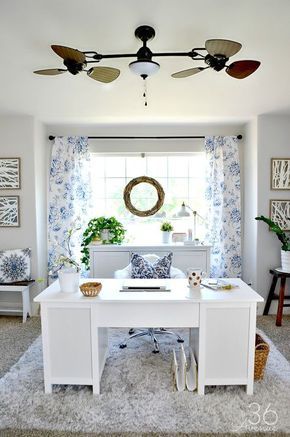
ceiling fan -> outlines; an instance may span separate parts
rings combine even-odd
[[[167,52],[153,53],[146,43],[155,37],[155,31],[151,26],[145,25],[141,25],[135,31],[135,36],[144,43],[137,53],[101,54],[94,51],[80,51],[73,48],[57,45],[50,46],[54,52],[63,59],[63,63],[66,68],[58,68],[39,70],[33,72],[42,75],[58,75],[67,72],[75,75],[81,72],[86,72],[89,77],[100,82],[109,83],[117,79],[120,74],[120,70],[116,68],[101,66],[93,66],[89,69],[87,65],[97,63],[104,59],[123,58],[138,58],[129,64],[129,68],[135,73],[141,76],[144,80],[150,75],[158,71],[160,67],[159,63],[152,60],[153,57],[188,57],[195,61],[203,61],[207,66],[200,66],[176,72],[171,75],[174,78],[183,78],[194,75],[210,68],[219,71],[225,69],[226,73],[232,77],[238,79],[243,79],[255,72],[260,65],[260,62],[255,60],[242,60],[233,62],[228,65],[229,58],[239,52],[242,46],[239,42],[223,39],[210,39],[205,42],[205,47],[199,48],[194,48],[188,52]]]

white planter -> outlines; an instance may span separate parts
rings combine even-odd
[[[171,240],[171,232],[169,231],[162,231],[162,242],[165,244],[169,244]]]
[[[290,273],[290,251],[287,251],[281,250],[281,262],[282,270],[286,272]]]
[[[63,292],[70,293],[74,293],[78,292],[79,289],[80,273],[72,269],[67,269],[65,270],[60,270],[58,273],[59,280],[60,286],[60,290]]]
[[[111,234],[109,230],[110,229],[105,229],[103,230],[102,230],[100,234],[101,238],[101,239],[104,243],[108,243],[111,238]]]

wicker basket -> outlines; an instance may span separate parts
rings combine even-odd
[[[100,292],[102,288],[102,284],[98,282],[86,282],[80,286],[80,289],[84,296],[90,297],[94,297],[98,295]]]
[[[255,358],[254,375],[254,379],[257,380],[263,379],[264,375],[264,372],[269,352],[269,346],[263,339],[259,334],[256,334],[255,351]]]

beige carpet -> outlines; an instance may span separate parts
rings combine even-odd
[[[75,432],[77,433],[64,432],[44,431],[40,431],[34,430],[26,431],[6,430],[5,434],[1,434],[1,437],[211,437],[215,436],[222,437],[229,437],[229,434],[225,433],[213,434],[215,433],[185,433],[142,433],[106,433],[108,434],[100,433],[83,433]],[[245,437],[289,437],[289,433],[282,433],[278,432],[273,434],[269,432],[260,432],[256,433],[244,433],[240,436]],[[231,437],[235,436],[231,433]]]
[[[40,431],[34,430],[26,431],[6,430],[5,434],[1,434],[1,437],[212,437],[215,435],[219,437],[229,437],[229,434],[223,433],[216,434],[212,433],[185,433],[141,433],[106,433],[108,434],[100,433],[80,433],[46,431]],[[277,433],[260,432],[258,433],[243,433],[241,437],[289,437],[289,434],[277,432]],[[231,437],[235,435],[232,433]]]
[[[22,324],[22,317],[8,316],[0,316],[0,378],[9,370],[12,365],[16,363],[23,353],[27,350],[30,345],[39,335],[41,331],[40,324],[40,318],[38,317],[29,318],[26,323]]]
[[[259,316],[257,319],[257,327],[263,331],[273,342],[279,351],[290,361],[290,315],[283,315],[283,323],[281,327],[275,326],[276,316],[272,315],[267,316]]]

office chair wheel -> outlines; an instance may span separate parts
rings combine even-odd
[[[128,332],[129,335],[131,335],[135,333],[135,329],[131,328],[130,328]]]
[[[127,344],[123,343],[122,342],[119,346],[119,348],[123,349],[127,347]]]
[[[180,343],[184,343],[184,339],[177,339],[177,342]]]
[[[151,352],[155,354],[159,353],[159,350],[154,350]]]

